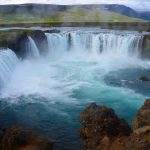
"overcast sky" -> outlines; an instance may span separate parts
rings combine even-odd
[[[0,0],[0,4],[12,4],[29,3],[39,3],[56,4],[123,4],[129,6],[133,8],[144,10],[149,10],[150,12],[150,0]]]

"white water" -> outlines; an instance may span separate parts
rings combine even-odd
[[[90,103],[94,101],[98,104],[105,105],[113,107],[120,116],[129,120],[135,115],[135,111],[143,104],[143,102],[147,97],[147,95],[125,86],[114,86],[105,82],[109,78],[104,79],[107,75],[111,76],[111,74],[116,75],[126,69],[132,70],[141,69],[146,69],[150,68],[150,62],[144,61],[137,57],[140,55],[140,44],[142,40],[142,36],[133,34],[129,34],[121,33],[123,34],[106,33],[78,32],[73,31],[69,32],[63,32],[59,34],[46,34],[49,42],[49,55],[44,58],[32,53],[31,58],[18,62],[16,68],[12,67],[12,72],[8,73],[6,68],[0,64],[0,75],[2,66],[4,71],[10,77],[9,81],[0,91],[0,108],[3,112],[0,117],[4,120],[3,123],[20,124],[33,129],[37,128],[43,135],[55,140],[62,145],[57,149],[82,149],[78,137],[77,131],[79,127],[78,117],[80,112]],[[9,55],[12,59],[15,56],[10,53]],[[6,58],[4,54],[4,58],[0,56],[0,60]],[[38,59],[31,59],[36,57],[38,56]],[[130,72],[124,72],[130,75]],[[9,59],[5,59],[6,63]],[[79,148],[77,147],[79,141]],[[71,137],[69,133],[71,132]]]
[[[9,80],[11,77],[13,71],[15,67],[18,62],[18,58],[17,57],[13,51],[9,49],[1,49],[0,52],[0,88],[2,88],[8,81],[9,83]]]
[[[5,98],[8,97],[15,97],[14,101],[21,96],[30,96],[43,97],[48,98],[50,102],[54,102],[58,101],[70,103],[79,101],[73,96],[75,91],[79,91],[85,95],[87,95],[87,99],[94,100],[89,97],[95,97],[95,95],[100,95],[106,99],[111,96],[119,100],[123,96],[122,101],[125,101],[130,94],[130,99],[142,100],[146,96],[136,93],[130,89],[126,88],[122,88],[112,87],[105,84],[103,80],[103,77],[108,74],[112,71],[118,71],[122,69],[133,68],[143,68],[149,67],[149,62],[144,62],[138,58],[138,54],[140,46],[140,41],[142,40],[142,36],[138,35],[130,34],[98,33],[86,32],[77,32],[73,31],[71,32],[53,33],[51,34],[47,33],[46,35],[48,39],[49,49],[49,54],[46,58],[42,58],[34,60],[25,60],[18,65],[14,71],[12,75],[11,81],[1,91],[1,97]],[[29,38],[34,48],[34,56],[39,57],[38,51],[30,36]]]
[[[29,49],[28,53],[28,56],[31,58],[40,58],[40,54],[38,49],[33,39],[29,36],[28,38],[29,40],[29,44],[28,51]]]
[[[102,32],[98,33],[86,32],[72,31],[72,32],[52,33],[51,34],[47,33],[46,35],[47,35],[50,53],[53,55],[56,53],[62,53],[62,51],[75,51],[81,53],[81,52],[88,53],[91,55],[96,56],[100,55],[101,54],[105,54],[109,55],[111,54],[121,56],[132,56],[137,57],[141,48],[141,44],[143,37],[144,36],[133,34],[122,34],[108,33],[104,33]]]

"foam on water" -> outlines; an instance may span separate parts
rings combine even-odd
[[[78,136],[78,130],[80,127],[78,119],[79,113],[94,100],[98,104],[102,104],[114,108],[118,115],[126,119],[130,122],[133,116],[146,98],[149,93],[145,94],[125,86],[114,86],[114,84],[108,84],[111,78],[111,74],[115,75],[124,72],[124,70],[133,70],[150,69],[150,61],[144,61],[139,58],[141,50],[142,35],[123,33],[118,34],[111,32],[103,32],[65,31],[60,33],[46,33],[49,47],[49,54],[46,58],[41,58],[37,47],[34,41],[30,37],[30,46],[29,53],[31,52],[30,59],[26,59],[17,63],[16,67],[5,67],[5,65],[3,64],[12,65],[14,61],[14,56],[13,52],[7,51],[10,54],[3,53],[6,55],[0,55],[0,67],[0,75],[5,74],[9,76],[9,81],[0,91],[0,108],[3,112],[0,116],[3,120],[4,127],[8,125],[12,125],[16,124],[28,128],[35,129],[44,135],[42,136],[55,140],[57,149],[71,149],[76,150],[82,149],[82,144]],[[8,68],[12,68],[11,74]],[[119,80],[123,80],[125,78],[120,77]],[[13,60],[11,63],[10,59]]]
[[[112,71],[118,71],[122,69],[131,68],[143,68],[149,67],[149,62],[144,62],[138,58],[139,54],[140,46],[142,40],[142,36],[134,34],[130,34],[100,33],[84,32],[70,31],[72,32],[52,33],[46,33],[48,41],[49,49],[49,53],[48,57],[44,58],[40,58],[36,60],[24,60],[17,66],[12,75],[11,80],[1,91],[1,98],[5,98],[9,97],[14,98],[14,102],[18,98],[22,96],[28,96],[43,97],[48,98],[50,102],[54,101],[58,101],[70,103],[79,101],[75,94],[75,92],[80,90],[82,92],[86,95],[86,91],[81,90],[87,88],[87,93],[89,93],[88,91],[100,91],[96,93],[107,99],[107,95],[112,92],[112,97],[117,97],[120,93],[122,97],[126,97],[129,95],[134,98],[137,96],[145,98],[145,96],[134,92],[130,89],[111,87],[105,84],[103,80],[104,76],[108,74]],[[29,38],[33,52],[33,56],[39,57],[39,53],[38,49],[33,40],[30,36]],[[102,92],[100,92],[104,90],[108,91],[106,95]],[[90,98],[94,97],[95,93],[91,94]],[[125,93],[120,91],[127,91]]]

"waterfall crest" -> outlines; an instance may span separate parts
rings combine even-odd
[[[0,50],[0,88],[4,86],[9,80],[12,73],[18,61],[19,61],[16,55],[12,50],[8,49],[2,49],[4,50]]]
[[[140,52],[141,47],[140,46],[142,42],[143,38],[143,36],[142,35],[134,34],[120,33],[120,34],[109,32],[111,33],[105,32],[107,33],[101,32],[97,33],[87,32],[69,31],[71,32],[57,33],[46,33],[46,34],[48,41],[50,53],[63,51],[82,51],[92,54],[97,55],[104,54],[108,54],[112,53],[127,56],[138,56]]]
[[[32,57],[35,58],[39,58],[40,56],[39,50],[33,39],[29,36],[28,37],[29,41],[28,50],[28,56],[32,58]]]

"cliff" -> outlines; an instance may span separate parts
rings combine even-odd
[[[31,36],[35,42],[42,56],[43,55],[47,55],[48,45],[47,36],[46,38],[45,32],[50,33],[59,33],[59,27],[57,31],[57,29],[51,29],[44,31],[42,30],[20,29],[0,30],[0,47],[3,48],[9,48],[13,50],[16,53],[19,58],[23,58],[27,56],[26,55],[28,48],[28,44],[29,40],[28,37]],[[123,30],[127,29],[129,30],[133,30],[137,28],[142,31],[144,29],[148,31],[150,30],[149,24],[136,24],[136,26],[133,25],[135,24],[124,24],[122,23],[115,25],[115,23],[111,24],[113,23],[106,24],[108,23],[103,23],[101,27],[103,28],[110,29],[119,30]],[[142,58],[150,58],[150,35],[148,34],[144,35],[142,36],[144,36],[142,41],[141,42],[140,53]],[[65,26],[64,24],[63,26]],[[67,27],[67,24],[66,25]],[[68,25],[69,27],[69,24]]]
[[[118,117],[112,109],[104,106],[99,106],[94,103],[92,104],[82,112],[80,116],[80,120],[82,127],[80,130],[80,135],[82,139],[83,139],[85,143],[84,146],[84,150],[149,150],[150,144],[150,99],[145,101],[144,106],[141,107],[133,121],[132,127],[129,127],[129,126],[125,120],[118,118]]]

